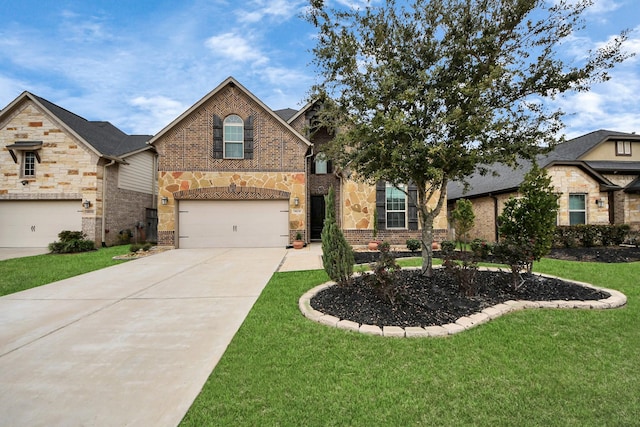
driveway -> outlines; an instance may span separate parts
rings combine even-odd
[[[169,251],[0,298],[0,416],[2,425],[13,426],[176,426],[190,406],[264,287],[285,256],[286,249],[194,249]]]

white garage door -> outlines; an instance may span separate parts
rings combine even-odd
[[[179,202],[178,224],[179,240],[179,248],[241,247],[285,247],[288,243],[288,200],[215,201],[206,200],[184,200]]]
[[[58,240],[58,233],[64,230],[82,231],[81,200],[73,201],[12,201],[0,201],[0,247],[47,247],[49,243]]]

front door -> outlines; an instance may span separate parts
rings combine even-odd
[[[310,225],[310,236],[311,240],[321,240],[321,234],[325,217],[325,203],[324,196],[320,195],[318,196],[311,196]]]

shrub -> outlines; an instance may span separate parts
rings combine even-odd
[[[121,230],[118,234],[118,240],[121,245],[129,244],[132,237],[133,237],[133,232],[129,229],[125,229],[127,230]]]
[[[492,251],[492,245],[485,240],[481,239],[474,239],[470,244],[471,251],[472,251],[475,257],[481,260],[484,260],[488,258]]]
[[[48,248],[51,253],[72,253],[85,252],[95,250],[95,243],[91,240],[85,240],[86,235],[80,231],[68,231],[66,230],[59,233],[57,237],[61,240],[49,244]]]
[[[572,226],[558,226],[555,231],[553,241],[555,247],[575,247],[582,246],[587,247],[600,246],[618,245],[624,242],[629,234],[630,230],[630,226],[626,224],[610,225],[589,225],[581,224]]]
[[[131,244],[129,250],[131,251],[129,252],[135,253],[142,249],[142,244],[136,243],[132,243],[134,244]]]
[[[455,251],[456,243],[451,241],[443,241],[441,244],[441,252],[443,260],[443,265],[446,271],[457,280],[459,292],[467,296],[473,296],[476,292],[476,284],[475,280],[478,269],[478,259],[473,252],[461,251]]]
[[[380,253],[378,261],[370,265],[374,275],[367,276],[367,279],[378,292],[382,298],[392,305],[395,304],[396,299],[399,289],[396,284],[396,278],[397,272],[402,268],[397,263],[393,255],[390,250],[390,244],[387,242],[382,242],[378,247]]]
[[[143,244],[142,249],[145,251],[149,251],[153,246],[153,244],[149,242],[147,242]]]
[[[521,276],[521,270],[531,271],[532,266],[535,256],[535,241],[524,239],[510,239],[510,240],[497,243],[493,246],[493,253],[500,262],[509,266],[512,274],[512,289],[517,290],[524,281]]]
[[[473,206],[472,202],[466,199],[461,199],[456,202],[456,207],[451,213],[451,215],[456,232],[456,236],[460,242],[460,247],[462,250],[462,242],[467,243],[468,239],[468,234],[474,226],[475,219],[475,215],[473,211]]]
[[[344,285],[350,282],[353,271],[354,260],[353,251],[336,222],[334,201],[335,199],[333,187],[331,187],[328,194],[325,198],[326,213],[323,227],[321,235],[322,240],[323,262],[324,269],[331,279],[340,285]]]
[[[421,242],[417,239],[407,239],[406,241],[406,245],[408,249],[412,252],[416,252],[421,246]]]

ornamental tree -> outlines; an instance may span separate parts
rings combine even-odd
[[[592,83],[608,79],[607,70],[628,57],[620,48],[627,37],[625,31],[580,63],[563,61],[557,55],[562,42],[583,26],[580,17],[591,0],[564,1],[527,0],[385,0],[382,5],[348,9],[327,7],[323,0],[311,0],[306,17],[318,30],[317,44],[313,51],[322,82],[315,88],[314,98],[325,102],[319,122],[337,131],[329,155],[344,167],[349,167],[358,177],[373,182],[381,179],[396,185],[411,182],[417,186],[417,197],[408,200],[417,207],[422,233],[423,272],[428,275],[432,270],[433,222],[445,205],[447,183],[452,180],[463,180],[475,172],[486,173],[488,165],[497,162],[515,166],[517,156],[530,159],[556,142],[562,111],[550,109],[545,100],[570,91],[587,91]]]

